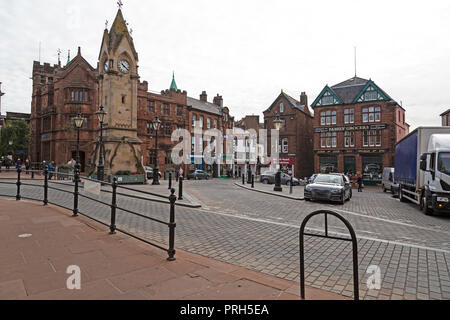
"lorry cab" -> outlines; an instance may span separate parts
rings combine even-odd
[[[398,183],[397,185],[394,181],[394,175],[395,169],[391,167],[386,167],[383,169],[382,180],[382,188],[383,192],[389,191],[394,194],[398,188]]]
[[[422,195],[420,201],[421,208],[427,213],[432,213],[433,210],[440,211],[450,211],[450,134],[432,134],[429,140],[427,152],[421,155],[420,160],[420,170],[423,171],[423,180]]]

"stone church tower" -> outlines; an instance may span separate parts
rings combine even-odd
[[[107,113],[105,118],[103,135],[104,149],[105,176],[124,170],[143,173],[141,143],[137,135],[137,109],[138,101],[137,94],[139,78],[138,71],[138,55],[135,49],[134,44],[120,9],[119,9],[110,31],[105,28],[100,51],[98,64],[99,102]],[[97,143],[93,164],[98,162],[99,144]]]

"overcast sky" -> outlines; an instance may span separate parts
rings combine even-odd
[[[173,70],[179,90],[186,90],[189,96],[197,98],[203,89],[207,92],[209,101],[218,93],[223,96],[225,104],[237,120],[248,114],[261,114],[274,100],[282,89],[298,100],[302,91],[306,91],[310,105],[326,84],[333,85],[354,76],[354,47],[357,46],[357,76],[371,79],[406,109],[406,119],[412,128],[421,125],[440,125],[439,114],[450,107],[450,0],[409,1],[319,1],[187,0],[153,1],[123,0],[123,15],[133,30],[134,43],[138,52],[141,80],[148,80],[150,90],[160,91],[169,87]],[[39,42],[41,42],[41,62],[57,63],[57,49],[62,49],[62,60],[65,65],[69,48],[73,57],[81,45],[83,55],[95,68],[106,19],[110,27],[117,12],[116,0],[89,1],[63,0],[16,0],[12,1],[0,0],[0,28],[1,32],[0,69],[0,80],[3,84],[2,115],[7,111],[30,112],[32,62],[39,59]]]

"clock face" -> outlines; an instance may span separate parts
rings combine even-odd
[[[128,61],[124,60],[120,60],[118,64],[119,70],[124,73],[128,73],[130,69],[130,65],[129,65]]]
[[[107,59],[104,64],[104,70],[106,73],[109,69],[109,62]]]

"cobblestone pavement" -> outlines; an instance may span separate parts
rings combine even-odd
[[[362,299],[450,299],[450,276],[449,272],[450,256],[450,217],[425,217],[415,206],[401,203],[387,194],[377,190],[366,190],[362,193],[354,193],[353,199],[344,205],[323,204],[292,200],[246,190],[236,186],[232,180],[213,180],[209,181],[190,181],[185,183],[185,191],[204,206],[200,209],[177,207],[176,247],[188,251],[255,270],[289,280],[299,281],[299,259],[298,236],[299,226],[303,218],[312,211],[326,208],[338,211],[352,223],[358,235],[360,294]],[[352,295],[351,243],[319,238],[306,238],[305,250],[306,284],[348,296]],[[165,225],[155,223],[119,210],[117,217],[117,226],[126,230],[138,233],[162,243],[167,243],[168,229]],[[170,208],[165,204],[118,197],[119,206],[167,221]],[[110,208],[84,198],[80,203],[80,211],[108,224]],[[370,265],[378,265],[381,270],[381,290],[367,290],[366,282],[370,275],[365,272]],[[74,200],[69,193],[49,190],[49,201],[71,208]],[[23,195],[34,198],[42,199],[42,189],[23,185]],[[15,195],[15,185],[0,185],[0,194]],[[346,233],[339,223],[330,219],[330,231]],[[322,229],[323,222],[315,218],[310,225],[312,229]],[[106,194],[99,198],[109,203],[111,194]]]

